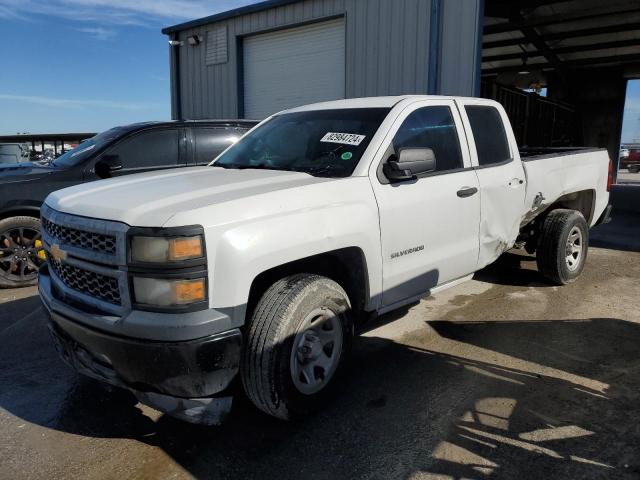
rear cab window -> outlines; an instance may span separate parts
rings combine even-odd
[[[502,118],[499,111],[494,106],[478,105],[465,105],[464,108],[469,120],[477,151],[478,161],[480,167],[507,163],[512,160],[509,144]]]

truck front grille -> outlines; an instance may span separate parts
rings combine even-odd
[[[64,263],[58,261],[49,256],[48,260],[51,268],[58,278],[69,288],[94,297],[112,304],[121,306],[121,298],[118,280],[114,278]]]
[[[115,236],[85,231],[56,224],[46,218],[42,218],[42,227],[50,236],[65,244],[84,249],[110,255],[115,255],[117,242]]]

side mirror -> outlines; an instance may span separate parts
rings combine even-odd
[[[394,155],[389,158],[383,167],[383,172],[390,181],[401,181],[415,179],[417,175],[434,171],[436,170],[436,159],[433,150],[429,148],[407,148],[400,151],[398,156]]]
[[[97,176],[104,179],[111,177],[112,172],[120,170],[123,168],[122,162],[120,160],[118,155],[104,155],[100,160],[96,162],[95,167],[95,172]]]

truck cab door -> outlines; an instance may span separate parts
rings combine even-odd
[[[399,114],[376,157],[370,176],[380,215],[383,275],[383,288],[382,303],[385,308],[421,296],[437,286],[457,279],[475,271],[478,257],[478,226],[480,218],[480,198],[478,192],[479,185],[476,173],[472,168],[461,119],[453,101],[447,100],[414,102]],[[399,151],[406,148],[431,148],[435,157],[435,169],[409,180],[392,182],[384,175],[385,163],[398,159]]]
[[[480,184],[481,213],[480,228],[480,246],[478,268],[482,268],[496,259],[505,251],[512,247],[519,233],[521,221],[523,217],[526,188],[526,177],[510,122],[504,110],[490,104],[485,100],[464,99],[457,100],[467,135],[473,165],[476,170]]]

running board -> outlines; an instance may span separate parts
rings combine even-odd
[[[416,302],[423,298],[443,291],[458,285],[472,279],[474,273],[470,274],[437,286],[422,294],[411,297],[381,308],[375,312],[379,316],[402,307]]]

